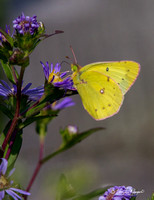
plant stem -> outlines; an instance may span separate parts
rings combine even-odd
[[[61,148],[51,154],[47,156],[41,160],[41,164],[43,164],[55,156],[64,151],[64,150],[65,149]]]
[[[34,182],[42,165],[50,159],[57,155],[63,151],[65,150],[62,148],[59,149],[51,154],[47,156],[43,159],[44,142],[44,138],[41,143],[40,141],[40,150],[39,159],[37,165],[35,169],[32,177],[30,181],[26,190],[28,192],[29,192],[32,186],[32,185]],[[27,196],[24,196],[24,199],[26,200],[27,198]]]
[[[17,129],[13,129],[15,130],[13,131],[10,141],[11,139],[9,146],[9,147],[5,156],[5,159],[8,159],[10,154],[15,140],[17,133]]]
[[[20,115],[20,117],[21,119],[23,115],[30,110],[39,104],[40,100],[40,99],[37,101],[31,106],[27,109],[23,111]]]
[[[11,66],[14,78],[16,83],[18,82],[17,77],[16,75],[14,66]]]
[[[6,147],[11,136],[17,124],[20,112],[20,108],[21,92],[22,82],[25,69],[26,68],[21,68],[20,74],[19,78],[17,82],[17,96],[16,109],[15,114],[10,127],[5,138],[3,143],[2,146],[3,151],[5,151]]]
[[[41,161],[43,157],[44,145],[44,138],[40,138],[40,149],[38,162],[35,169],[31,179],[26,190],[28,192],[29,192],[36,178],[36,176],[37,176],[40,169],[42,165]],[[27,198],[27,196],[24,196],[24,199],[26,200]]]

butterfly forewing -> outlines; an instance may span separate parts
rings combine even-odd
[[[96,71],[92,71],[88,70],[80,74],[80,76],[75,76],[73,79],[74,85],[78,91],[79,95],[81,96],[82,102],[84,107],[93,118],[97,120],[101,120],[109,117],[117,113],[119,110],[123,101],[123,95],[121,90],[117,83],[108,76],[107,76],[102,73]]]
[[[95,71],[100,72],[107,76],[108,76],[114,80],[119,86],[121,89],[123,94],[125,94],[135,81],[139,73],[140,69],[140,65],[137,63],[133,61],[119,61],[115,62],[98,62],[89,64],[83,67],[80,71],[83,73],[87,71]]]

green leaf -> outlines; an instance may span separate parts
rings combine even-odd
[[[45,135],[46,137],[47,131],[47,127],[49,123],[50,123],[52,119],[56,117],[59,111],[53,111],[53,110],[49,108],[50,109],[45,109],[40,112],[40,120],[39,118],[36,122],[36,131],[39,135],[44,137]]]
[[[10,67],[7,63],[4,63],[1,59],[1,63],[4,71],[6,75],[10,82],[11,81],[14,85],[15,83],[15,82],[14,78],[12,74],[12,71]]]
[[[135,200],[136,198],[137,197],[133,197],[129,200]]]
[[[22,144],[22,131],[20,131],[22,130],[18,131],[15,137],[15,138],[11,151],[11,153],[8,160],[8,171],[10,171],[14,166],[16,160],[20,151]],[[16,129],[15,131],[17,131]]]
[[[13,38],[8,34],[0,28],[0,31],[5,37],[10,44],[12,47],[13,45]]]
[[[13,119],[14,116],[13,115],[9,109],[8,110],[7,105],[4,105],[0,103],[0,109],[9,119]]]
[[[74,134],[73,137],[69,138],[71,139],[66,142],[66,140],[63,140],[64,143],[61,145],[62,148],[67,149],[71,148],[71,147],[80,142],[86,138],[93,133],[97,131],[99,131],[104,129],[106,128],[100,127],[96,127],[98,128],[93,128],[89,130],[85,131],[81,133]]]
[[[12,121],[11,119],[6,125],[3,131],[0,136],[0,145],[2,146],[3,143],[7,133],[11,125]],[[0,157],[4,157],[5,153],[6,154],[8,148],[8,144],[4,153],[2,149],[1,148],[1,152],[0,153],[1,153]]]
[[[99,131],[104,129],[106,128],[95,128],[91,129],[87,131],[80,133],[74,134],[74,136],[69,138],[71,139],[66,142],[67,141],[63,141],[63,142],[59,149],[56,151],[50,154],[43,159],[41,161],[42,164],[46,162],[57,155],[65,151],[75,145],[80,142],[84,139],[86,138],[93,133],[97,131]]]
[[[20,130],[16,130],[15,128],[13,135],[12,133],[11,139],[15,140],[14,141],[13,146],[10,148],[8,143],[5,150],[5,152],[2,152],[2,149],[1,152],[1,157],[5,157],[6,154],[9,148],[11,149],[11,151],[8,161],[8,171],[10,171],[13,167],[18,155],[19,154],[22,143],[22,131]],[[3,132],[0,137],[0,145],[2,146],[4,140],[9,129],[12,122],[11,119],[7,124]]]
[[[69,200],[88,200],[93,198],[98,197],[104,194],[105,191],[108,191],[106,190],[112,186],[108,186],[108,187],[97,189],[89,193],[83,195],[79,195]]]
[[[37,105],[30,109],[26,112],[26,117],[35,116],[33,115],[39,114],[41,110],[45,107],[47,102],[51,104],[54,102],[67,96],[69,96],[77,94],[77,91],[67,90],[67,92],[64,90],[60,88],[56,87],[55,88],[52,84],[48,84],[46,85],[45,86],[45,92],[43,96],[41,97],[40,101]]]
[[[42,116],[38,115],[39,116],[33,116],[28,118],[27,117],[25,121],[20,124],[19,125],[19,129],[22,129],[34,122],[37,121],[50,118],[52,117],[52,118],[58,115],[54,114],[51,114],[53,115],[46,115]]]
[[[153,193],[151,198],[148,198],[148,200],[154,200],[154,193]]]
[[[63,173],[60,177],[57,188],[56,195],[56,200],[63,200],[68,199],[75,196],[76,194],[75,190],[72,186],[68,181],[66,178],[66,177]]]
[[[4,195],[6,196],[2,199],[5,200],[12,200],[11,196],[7,194]]]

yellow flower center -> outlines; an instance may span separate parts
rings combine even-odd
[[[54,84],[54,82],[61,82],[62,80],[60,76],[59,75],[61,74],[57,73],[57,74],[53,72],[51,72],[48,79],[48,82],[51,82],[51,80]],[[54,78],[53,82],[52,80],[53,78],[54,76]]]
[[[5,175],[1,175],[0,178],[0,189],[2,189],[9,186],[9,181],[3,176]]]

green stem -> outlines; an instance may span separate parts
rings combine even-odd
[[[42,165],[43,164],[46,162],[60,153],[66,150],[67,149],[61,148],[59,149],[51,154],[50,154],[44,158],[40,161]]]
[[[14,79],[16,83],[18,82],[17,77],[16,75],[14,66],[11,66]]]

